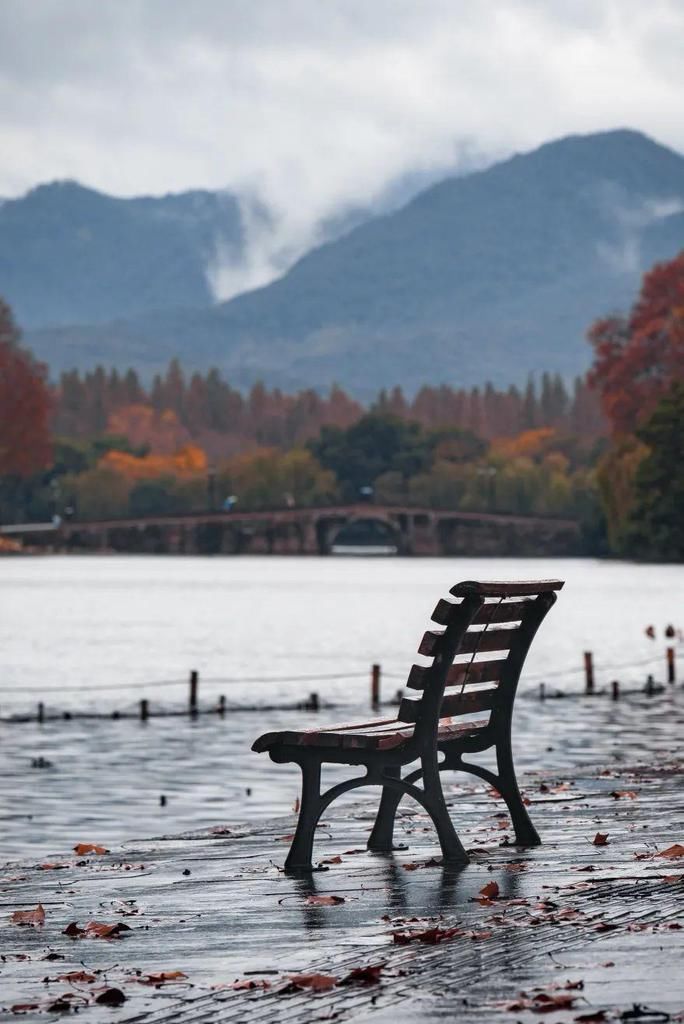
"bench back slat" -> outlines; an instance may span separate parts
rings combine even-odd
[[[425,631],[417,653],[434,661],[427,667],[413,665],[407,681],[407,688],[423,692],[419,696],[402,698],[397,719],[402,722],[415,723],[415,735],[419,744],[436,736],[439,719],[489,710],[493,718],[510,720],[515,692],[527,652],[541,621],[555,602],[557,591],[564,585],[559,580],[506,583],[464,582],[449,590],[458,600],[442,599],[438,603],[431,618],[445,629]],[[503,657],[484,658],[480,656],[497,652]]]

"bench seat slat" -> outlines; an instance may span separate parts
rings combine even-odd
[[[254,744],[252,749],[259,752],[280,746],[309,746],[345,749],[389,750],[398,747],[413,738],[414,725],[395,720],[391,722],[382,722],[380,728],[368,728],[362,724],[357,731],[347,727],[342,731],[331,729],[274,732],[262,735]],[[439,722],[438,735],[438,742],[446,742],[453,738],[476,733],[488,725],[488,719],[465,722],[454,722],[447,719]]]

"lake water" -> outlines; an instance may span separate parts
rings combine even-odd
[[[549,686],[577,692],[582,688],[582,651],[594,651],[598,686],[618,677],[623,685],[642,685],[647,672],[664,679],[665,624],[684,627],[684,566],[648,566],[590,560],[552,560],[245,557],[201,558],[57,556],[0,560],[0,717],[34,709],[40,699],[49,710],[133,709],[143,695],[154,706],[180,707],[186,699],[189,669],[200,671],[200,703],[209,705],[224,693],[229,706],[282,703],[303,699],[313,690],[338,708],[314,714],[279,710],[261,714],[230,709],[223,720],[214,716],[137,721],[81,720],[23,724],[0,723],[0,860],[28,853],[39,858],[66,851],[77,840],[115,844],[127,838],[288,812],[298,792],[297,772],[248,751],[253,738],[267,727],[368,715],[369,665],[380,662],[386,699],[402,684],[437,599],[459,580],[559,577],[567,582],[533,645],[522,682],[516,721],[517,754],[521,765],[552,763],[562,767],[608,754],[593,742],[599,724],[615,746],[623,732],[643,730],[643,715],[663,715],[665,705],[655,699],[636,712],[634,702],[533,701],[541,679]],[[649,623],[657,629],[656,641],[643,633]],[[37,757],[51,763],[45,768],[30,767]]]

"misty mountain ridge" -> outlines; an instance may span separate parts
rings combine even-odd
[[[187,367],[217,365],[235,384],[248,385],[258,378],[287,387],[328,385],[334,380],[362,395],[396,382],[413,391],[423,382],[461,385],[520,382],[530,372],[546,369],[570,376],[585,369],[591,356],[583,336],[594,317],[630,307],[644,270],[657,260],[672,258],[684,245],[684,158],[635,131],[622,130],[560,139],[482,170],[445,180],[422,191],[399,210],[371,219],[301,257],[280,279],[209,309],[177,297],[184,309],[169,309],[94,327],[82,326],[29,332],[27,340],[52,367],[89,366],[100,361],[152,372],[176,355]]]

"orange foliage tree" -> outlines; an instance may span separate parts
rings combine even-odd
[[[648,417],[674,381],[684,379],[684,250],[675,259],[657,265],[644,276],[640,294],[628,317],[610,317],[596,321],[588,333],[595,352],[595,359],[589,382],[599,391],[603,407],[615,433],[629,433]]]
[[[49,465],[52,456],[49,425],[51,402],[44,369],[28,352],[19,346],[19,335],[8,306],[0,299],[0,476],[28,477]]]
[[[193,445],[186,445],[172,455],[159,455],[151,454],[141,457],[117,450],[108,451],[99,462],[99,468],[113,470],[129,480],[140,480],[160,477],[191,478],[207,472],[207,459],[203,449]]]

